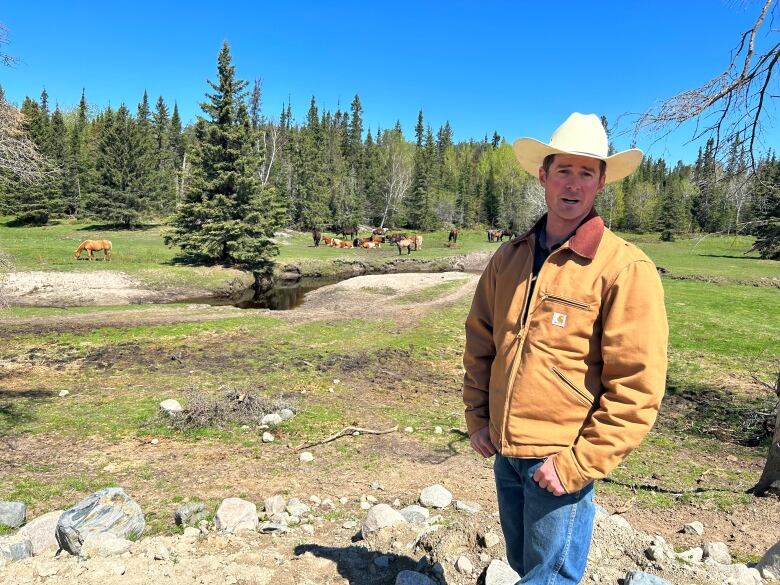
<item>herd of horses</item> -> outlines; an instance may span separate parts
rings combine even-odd
[[[409,235],[404,233],[396,234],[388,234],[387,228],[373,228],[370,236],[362,238],[356,237],[359,229],[353,226],[352,228],[339,228],[335,231],[338,236],[352,237],[352,241],[326,235],[318,229],[313,229],[311,233],[315,247],[319,247],[321,243],[326,246],[341,248],[352,248],[375,249],[380,248],[382,244],[390,243],[398,246],[399,256],[405,248],[408,256],[411,252],[413,246],[415,251],[422,249],[423,235]],[[512,238],[518,235],[508,230],[500,229],[487,229],[488,242],[503,242],[504,237]],[[453,228],[449,230],[448,245],[452,246],[458,242],[459,228]]]

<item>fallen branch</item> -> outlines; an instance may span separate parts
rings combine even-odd
[[[360,427],[348,426],[335,434],[320,441],[308,443],[304,443],[296,447],[295,450],[297,451],[314,446],[322,445],[335,440],[343,436],[358,434],[373,434],[377,435],[390,433],[399,430],[397,425],[389,429],[383,430],[377,430],[361,428]]]

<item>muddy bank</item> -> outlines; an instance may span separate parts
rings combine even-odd
[[[236,280],[226,281],[221,289],[216,291],[194,286],[158,287],[120,271],[102,270],[98,272],[47,272],[39,271],[10,273],[0,278],[0,303],[7,306],[30,307],[65,307],[165,303],[200,297],[231,297],[242,293],[244,289],[238,289]],[[419,260],[412,257],[398,257],[389,261],[372,263],[358,260],[336,260],[328,262],[309,261],[296,264],[286,264],[279,267],[275,277],[279,281],[293,281],[303,277],[341,279],[370,274],[383,274],[461,271],[481,271],[491,256],[490,251],[466,255],[427,260]]]

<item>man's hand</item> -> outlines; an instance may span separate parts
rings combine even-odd
[[[497,452],[490,439],[489,428],[486,426],[472,434],[470,438],[470,445],[479,454],[486,458],[490,457]]]
[[[544,463],[536,470],[533,476],[533,480],[537,482],[540,487],[552,493],[556,496],[560,496],[566,493],[555,469],[553,462],[554,456],[546,459]]]

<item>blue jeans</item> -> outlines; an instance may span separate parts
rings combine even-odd
[[[580,582],[585,570],[591,541],[595,511],[592,482],[577,492],[556,496],[539,486],[532,478],[536,469],[542,465],[544,460],[508,458],[496,453],[494,466],[501,526],[505,537],[508,563],[522,578],[519,583],[538,585],[575,585]]]

